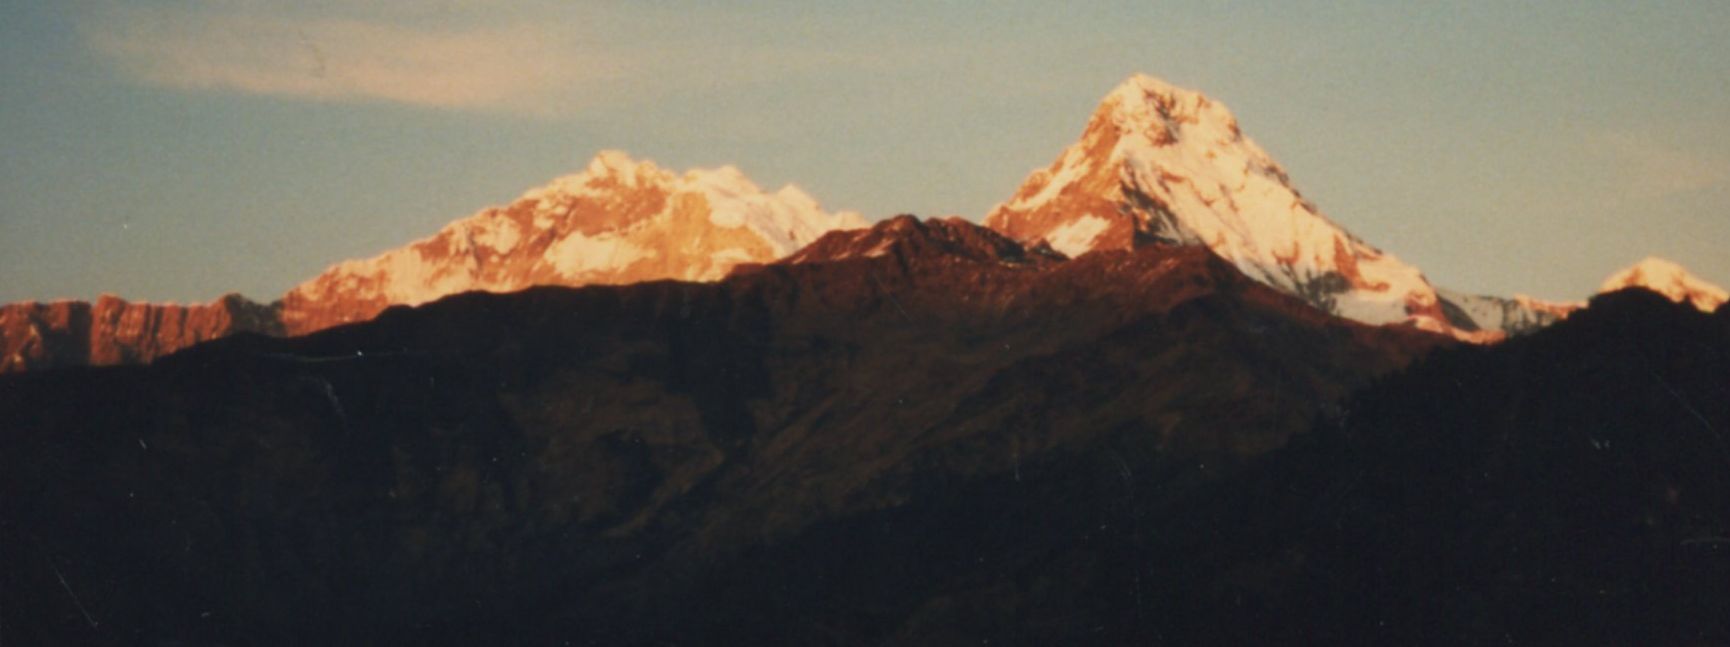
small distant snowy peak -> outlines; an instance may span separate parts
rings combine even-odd
[[[1473,333],[1500,333],[1507,336],[1516,336],[1534,332],[1566,318],[1574,312],[1584,307],[1584,303],[1565,303],[1545,301],[1524,295],[1516,295],[1512,298],[1484,295],[1475,295],[1444,289],[1437,289],[1450,323],[1457,329]]]
[[[1146,244],[1204,245],[1259,282],[1299,297],[1330,313],[1373,324],[1404,323],[1432,331],[1472,338],[1452,326],[1433,287],[1417,269],[1355,237],[1324,216],[1293,187],[1284,169],[1242,132],[1228,107],[1203,95],[1145,75],[1134,75],[1107,94],[1092,116],[1079,141],[1064,151],[1050,167],[1033,172],[1011,198],[986,217],[986,225],[1022,242],[1042,241],[1067,255],[1078,256],[1097,249],[1124,249]]]
[[[761,263],[780,259],[833,230],[865,227],[867,222],[855,212],[826,213],[814,198],[792,185],[767,193],[733,166],[676,173],[616,150],[599,152],[582,172],[560,177],[528,191],[506,206],[489,208],[449,224],[434,235],[368,259],[342,262],[290,291],[284,298],[284,321],[291,335],[370,318],[389,305],[415,305],[463,291],[514,291],[537,285],[619,284],[662,279],[709,281],[720,279],[739,263]]]
[[[1572,302],[1554,301],[1537,298],[1522,294],[1515,294],[1513,298],[1514,302],[1527,311],[1538,313],[1540,317],[1550,318],[1550,323],[1564,319],[1576,312],[1587,307],[1587,303],[1583,301]]]
[[[1640,287],[1656,292],[1678,303],[1688,303],[1705,312],[1713,312],[1730,299],[1730,294],[1723,288],[1697,277],[1675,262],[1660,258],[1649,257],[1630,267],[1614,274],[1601,285],[1600,294],[1631,287]]]

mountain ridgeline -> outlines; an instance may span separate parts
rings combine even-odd
[[[964,221],[897,218],[865,230],[831,233],[793,260],[743,268],[721,283],[660,282],[459,295],[422,306],[391,308],[372,321],[287,340],[247,334],[197,346],[146,366],[11,375],[0,390],[0,538],[0,596],[9,636],[211,641],[284,640],[544,641],[575,635],[596,643],[772,638],[822,640],[825,623],[880,640],[914,613],[942,613],[940,590],[856,608],[857,616],[793,622],[796,602],[772,578],[715,599],[716,587],[744,585],[762,551],[799,550],[842,526],[962,496],[977,484],[1018,483],[1045,490],[1078,461],[1119,474],[1191,488],[1283,443],[1350,391],[1449,341],[1421,331],[1336,320],[1248,278],[1203,248],[1157,247],[1099,253],[1068,261]],[[887,573],[918,574],[926,557],[888,563],[911,536],[857,555]],[[732,616],[755,598],[763,623]],[[78,598],[53,594],[64,576]],[[79,606],[98,616],[99,630],[86,625]]]
[[[299,335],[370,318],[391,305],[416,305],[466,291],[510,292],[540,285],[622,284],[653,280],[716,281],[740,264],[763,263],[789,256],[829,232],[865,227],[858,213],[824,211],[812,197],[792,185],[768,193],[732,166],[675,173],[617,151],[602,151],[580,172],[554,179],[511,202],[453,222],[432,235],[368,259],[339,262],[267,306],[231,296],[205,306],[127,304],[156,312],[159,324],[141,336],[44,312],[91,307],[70,302],[0,305],[0,372],[144,362],[203,340],[241,332]],[[1336,225],[1300,194],[1283,167],[1245,135],[1225,105],[1193,91],[1137,74],[1106,95],[1076,142],[1049,167],[1032,173],[1012,197],[984,216],[984,225],[1031,247],[1043,246],[1070,257],[1105,249],[1129,249],[1151,244],[1206,247],[1248,276],[1327,313],[1370,324],[1407,326],[1484,344],[1551,325],[1580,306],[1524,298],[1475,295],[1434,287],[1420,271]],[[1651,259],[1612,278],[1605,288],[1643,285],[1710,309],[1724,291],[1692,276],[1670,263]],[[250,314],[214,325],[204,312],[241,306]]]
[[[791,185],[766,193],[735,168],[697,169],[678,174],[615,151],[601,151],[582,172],[560,177],[503,206],[486,209],[452,223],[430,236],[369,259],[345,261],[298,285],[271,304],[257,304],[234,294],[204,305],[138,304],[107,296],[93,305],[70,301],[0,305],[0,373],[90,364],[103,365],[142,363],[202,341],[242,332],[298,336],[345,323],[365,321],[391,305],[415,305],[466,291],[510,292],[538,285],[620,284],[653,280],[715,281],[740,263],[765,262],[784,257],[830,231],[866,226],[856,213],[823,211],[813,198]],[[102,313],[124,309],[149,312],[147,326],[103,326]],[[94,320],[80,313],[97,312]]]
[[[1611,277],[1588,304],[1451,292],[1327,219],[1217,101],[1138,75],[1109,94],[1074,145],[983,219],[893,217],[868,225],[855,214],[827,212],[793,186],[766,193],[731,167],[678,174],[608,151],[583,170],[372,259],[340,263],[265,306],[232,295],[202,306],[64,302],[0,307],[0,637],[8,644],[801,644],[1644,644],[1730,645],[1730,296],[1673,264],[1652,258]]]
[[[793,259],[741,268],[720,283],[664,282],[465,294],[297,339],[245,334],[200,345],[150,365],[27,373],[0,380],[0,620],[11,639],[47,643],[341,642],[650,644],[837,643],[1158,644],[1308,642],[1708,643],[1729,637],[1729,451],[1720,432],[1730,424],[1730,308],[1711,316],[1638,289],[1611,294],[1547,330],[1491,347],[1464,346],[1431,332],[1339,320],[1260,283],[1203,248],[1155,245],[1064,258],[962,221],[895,218],[867,230],[831,233]]]

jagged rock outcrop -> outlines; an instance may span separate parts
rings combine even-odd
[[[280,335],[284,330],[275,307],[253,302],[233,293],[207,304],[193,305],[132,303],[108,294],[93,303],[70,301],[46,303],[15,303],[0,307],[0,373],[74,366],[144,363],[195,344],[240,332]]]

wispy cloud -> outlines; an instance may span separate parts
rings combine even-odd
[[[167,0],[144,7],[120,5],[118,0],[92,0],[104,4],[85,15],[80,30],[88,45],[129,82],[192,91],[228,92],[327,102],[371,101],[450,109],[567,117],[580,111],[661,102],[697,102],[726,93],[785,83],[842,82],[854,75],[892,76],[907,71],[930,71],[931,63],[964,55],[989,58],[986,48],[939,43],[884,47],[878,36],[856,33],[843,23],[787,29],[789,17],[759,14],[738,16],[703,6],[675,8],[648,3],[566,3],[548,0],[495,1],[491,0],[309,0],[294,4],[249,0]]]
[[[393,21],[376,13],[346,19],[275,14],[244,3],[140,8],[111,7],[95,13],[82,32],[91,46],[132,81],[173,88],[224,91],[324,101],[381,101],[433,107],[541,114],[568,107],[585,86],[618,76],[619,72],[602,54],[583,51],[572,34],[529,22],[473,27],[454,27],[407,20]]]

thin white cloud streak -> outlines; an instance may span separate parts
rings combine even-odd
[[[160,7],[152,9],[112,8],[97,13],[83,31],[88,44],[131,80],[149,85],[192,90],[214,90],[322,101],[381,101],[429,107],[545,115],[570,106],[586,87],[617,77],[620,72],[603,55],[579,51],[569,34],[536,24],[467,28],[415,27],[374,20],[306,18],[209,9]]]
[[[195,0],[145,8],[106,4],[85,16],[80,28],[87,45],[131,83],[191,91],[217,91],[326,102],[371,101],[469,111],[512,113],[552,118],[661,101],[695,101],[714,92],[825,77],[843,85],[850,75],[884,75],[925,68],[964,55],[989,56],[989,52],[951,45],[884,48],[865,40],[803,42],[795,34],[741,30],[713,34],[717,26],[695,18],[676,24],[653,10],[629,6],[575,8],[554,3],[506,3],[496,6],[480,0],[448,0],[445,4],[328,2],[288,6],[245,0]]]

